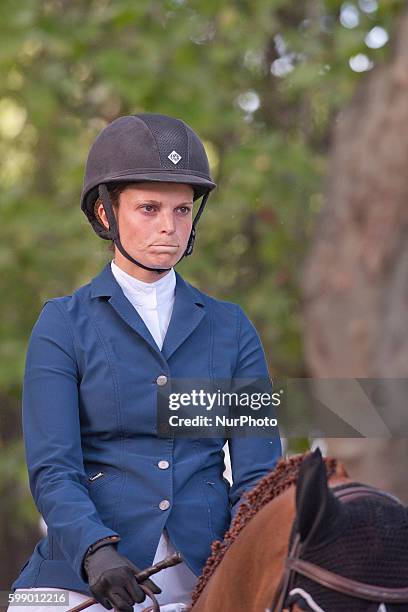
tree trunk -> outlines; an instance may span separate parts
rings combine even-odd
[[[315,241],[305,266],[303,278],[305,355],[310,375],[319,378],[388,378],[407,377],[408,365],[408,130],[408,14],[402,18],[396,34],[392,56],[387,65],[377,67],[359,85],[351,105],[339,116],[334,134],[331,164],[328,180],[326,203],[319,219]],[[392,491],[408,503],[404,472],[408,448],[408,439],[334,439],[328,439],[328,453],[336,455],[344,461],[352,477]]]

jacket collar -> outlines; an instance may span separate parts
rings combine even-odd
[[[109,261],[100,273],[91,282],[91,298],[106,297],[111,305],[126,323],[148,343],[150,347],[157,352],[167,360],[191,334],[201,321],[205,314],[205,304],[199,292],[189,284],[176,272],[175,299],[171,318],[161,352],[159,349],[143,320],[133,306],[125,296],[120,286],[112,273]]]

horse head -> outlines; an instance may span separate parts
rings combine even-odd
[[[247,494],[222,542],[214,542],[212,552],[204,569],[193,597],[192,612],[209,612],[215,610],[255,612],[300,612],[306,610],[314,612],[408,612],[408,513],[403,504],[392,495],[350,479],[341,464],[334,458],[322,458],[320,450],[314,452],[285,458]]]
[[[290,536],[286,566],[286,591],[281,609],[321,612],[408,612],[408,532],[408,511],[397,498],[372,487],[347,480],[332,487],[329,486],[325,465],[318,449],[305,458],[300,467],[296,489],[296,514]]]

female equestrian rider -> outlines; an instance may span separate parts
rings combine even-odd
[[[273,468],[281,454],[280,436],[228,438],[233,484],[223,478],[225,437],[169,438],[157,436],[156,407],[158,389],[173,379],[228,379],[269,378],[265,356],[255,328],[238,305],[214,299],[188,284],[173,267],[193,250],[196,226],[211,190],[217,185],[211,180],[205,148],[195,133],[185,122],[162,114],[146,113],[117,118],[100,133],[89,151],[80,206],[98,235],[114,244],[114,257],[92,281],[67,296],[47,300],[32,331],[27,353],[23,392],[23,428],[30,487],[35,503],[47,526],[47,535],[40,540],[11,589],[64,589],[70,591],[70,607],[92,596],[100,602],[91,609],[139,610],[145,597],[133,574],[178,549],[184,561],[155,575],[155,582],[146,581],[166,610],[178,610],[187,604],[215,539],[222,539],[236,513],[242,494]],[[202,199],[193,221],[193,202]]]

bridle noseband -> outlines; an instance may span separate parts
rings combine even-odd
[[[284,612],[285,602],[294,585],[295,575],[299,574],[327,588],[349,596],[380,603],[408,603],[408,588],[390,588],[371,585],[350,579],[325,569],[316,564],[300,559],[301,545],[299,534],[295,534],[289,554],[285,561],[283,576],[276,591],[270,612]],[[331,489],[335,497],[346,503],[352,500],[368,496],[375,496],[391,500],[396,503],[401,504],[399,499],[390,494],[368,486],[351,483],[345,487],[341,485],[341,489],[335,487]]]

